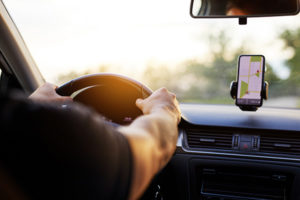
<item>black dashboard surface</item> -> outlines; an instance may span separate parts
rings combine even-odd
[[[223,199],[230,200],[243,199],[247,200],[252,199],[258,200],[265,199],[271,200],[276,199],[300,200],[300,193],[299,189],[300,181],[300,154],[297,153],[300,148],[300,135],[300,110],[294,109],[262,107],[256,112],[245,112],[233,105],[221,105],[193,104],[185,103],[180,105],[182,113],[182,120],[179,126],[179,134],[176,152],[172,159],[158,179],[157,183],[161,186],[164,199],[199,199],[204,200],[211,199],[215,199],[219,200]],[[260,136],[260,146],[258,151],[246,151],[233,149],[232,144],[232,139],[235,134],[246,135],[250,137],[255,136]],[[292,149],[278,149],[267,151],[274,143],[285,143],[287,142],[292,145]],[[270,197],[277,192],[282,190],[284,195],[276,197]],[[287,178],[283,181],[274,179],[277,175]],[[242,194],[241,186],[250,193]],[[264,183],[259,177],[269,181],[270,185]],[[261,188],[269,191],[260,193]],[[206,189],[214,192],[206,192]],[[278,183],[278,188],[274,187]],[[224,143],[229,144],[225,147]],[[199,140],[204,138],[208,140]],[[267,173],[271,175],[266,177]],[[268,144],[266,140],[270,140]]]
[[[182,112],[182,118],[187,122],[194,125],[206,126],[225,127],[247,128],[256,129],[282,130],[291,131],[300,131],[300,110],[296,109],[272,108],[266,107],[262,107],[255,112],[247,112],[241,111],[238,107],[231,105],[215,105],[193,104],[179,104]]]

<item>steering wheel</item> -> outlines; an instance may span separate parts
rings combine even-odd
[[[142,114],[141,110],[136,107],[135,103],[137,98],[146,98],[152,94],[152,90],[143,84],[137,81],[122,75],[107,73],[101,73],[95,74],[87,75],[74,79],[66,83],[59,87],[56,91],[59,95],[66,96],[72,96],[74,101],[76,101],[93,108],[99,113],[104,116],[107,120],[121,125],[128,124],[136,118]]]

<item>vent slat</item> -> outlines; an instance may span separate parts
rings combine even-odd
[[[214,132],[210,133],[211,132],[189,132],[190,135],[196,135],[196,136],[201,134],[202,135],[210,135],[214,136],[212,135],[219,136],[225,136],[232,135],[232,132],[231,134],[227,133],[222,133],[222,132],[218,134]]]
[[[300,157],[300,139],[299,135],[293,134],[275,134],[273,135],[267,134],[263,135],[261,135],[260,148],[260,152],[267,153],[284,154],[295,155],[299,155]]]
[[[187,130],[187,138],[188,144],[190,148],[198,148],[217,149],[221,149],[226,150],[231,149],[232,141],[232,133],[224,132],[210,132],[210,131],[191,129],[193,130]]]
[[[217,142],[226,142],[224,143],[230,142],[230,144],[232,140],[223,139],[209,138],[202,138],[204,139],[214,139],[216,143]],[[187,140],[192,141],[199,141],[200,143],[201,139],[201,138],[190,138]]]
[[[279,140],[275,141],[277,140],[271,141],[261,140],[261,143],[264,144],[268,145],[269,143],[269,145],[276,144],[286,144],[295,146],[299,146],[300,148],[300,143],[298,142],[289,142],[285,141],[285,142]]]
[[[205,146],[232,146],[230,145],[229,145],[225,143],[216,143],[212,144],[202,143],[198,142],[200,143],[193,142],[190,142],[189,145],[201,145],[198,147]]]
[[[189,136],[189,138],[193,139],[208,138],[221,139],[228,140],[232,140],[231,136],[227,137],[229,136],[225,137],[215,136]]]
[[[283,145],[284,147],[284,145],[293,147],[297,147],[300,148],[300,145],[296,144],[288,143],[272,142],[268,143],[269,142],[261,142],[262,145],[267,146],[274,146]]]

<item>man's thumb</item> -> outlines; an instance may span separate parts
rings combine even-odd
[[[139,98],[136,100],[136,106],[141,109],[142,109],[143,99]]]

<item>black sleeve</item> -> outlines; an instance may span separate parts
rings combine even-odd
[[[1,102],[0,163],[14,179],[27,196],[31,199],[126,199],[130,188],[132,167],[132,156],[128,142],[124,136],[108,125],[104,121],[98,114],[82,106],[77,105],[67,106],[65,109],[60,106],[38,105],[34,103],[22,100],[9,99]]]

